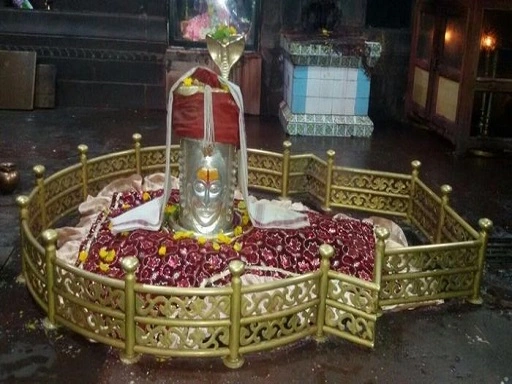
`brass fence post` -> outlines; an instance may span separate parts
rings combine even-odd
[[[380,307],[380,292],[382,276],[382,267],[384,259],[386,243],[385,243],[391,234],[387,228],[377,226],[375,229],[375,234],[377,238],[375,257],[374,261],[373,282],[380,288],[375,298],[375,308],[377,316],[379,316],[383,313]]]
[[[482,242],[480,246],[478,256],[478,270],[476,274],[474,279],[473,290],[473,295],[468,301],[473,304],[482,304],[483,301],[480,294],[480,289],[483,271],[485,259],[485,256],[489,234],[493,226],[493,222],[487,218],[483,218],[478,221],[481,230],[480,233],[480,237]]]
[[[25,259],[27,256],[24,245],[27,240],[25,239],[24,224],[28,222],[29,215],[28,206],[29,200],[28,196],[22,195],[16,197],[16,202],[20,210],[19,213],[20,237],[20,241],[21,247],[20,251],[21,257],[21,266],[22,268],[21,273],[16,280],[21,283],[26,283],[26,264]]]
[[[245,271],[245,263],[239,260],[234,260],[229,263],[229,269],[232,275],[231,284],[232,292],[230,306],[230,324],[229,347],[230,352],[229,355],[224,357],[223,361],[226,366],[233,369],[241,367],[244,363],[244,358],[239,354],[241,321],[241,303],[242,299],[241,288],[242,285],[240,276]]]
[[[140,151],[141,147],[141,141],[142,137],[140,133],[136,133],[132,135],[132,138],[134,142],[135,154],[136,167],[136,171],[137,175],[142,176],[141,171],[141,155]]]
[[[120,354],[121,361],[126,364],[131,364],[137,362],[141,356],[134,352],[135,340],[136,335],[135,326],[135,294],[134,290],[135,286],[135,272],[139,264],[139,260],[135,257],[131,256],[129,257],[125,257],[121,262],[122,267],[125,272],[125,319],[125,349]]]
[[[325,336],[323,330],[324,325],[325,321],[326,311],[326,304],[328,293],[328,287],[329,279],[328,274],[330,270],[331,264],[330,260],[334,254],[334,249],[331,245],[327,244],[322,244],[319,249],[319,251],[321,258],[320,267],[321,275],[320,279],[319,296],[319,301],[317,315],[317,329],[315,339],[320,342],[325,340]]]
[[[58,327],[55,320],[56,308],[56,302],[54,289],[55,281],[55,269],[56,247],[58,236],[57,232],[51,228],[42,232],[42,238],[45,249],[46,273],[47,304],[47,317],[44,319],[43,324],[46,329],[54,329]]]
[[[282,176],[281,197],[284,200],[288,198],[289,187],[290,169],[290,161],[291,145],[292,145],[290,141],[284,141],[283,144]]]
[[[46,229],[47,224],[46,201],[44,182],[44,178],[45,168],[43,165],[37,165],[33,167],[36,179],[36,183],[38,190],[38,201],[41,212],[41,227],[43,230]]]
[[[446,216],[446,208],[449,204],[449,196],[452,191],[452,187],[448,185],[441,185],[441,203],[436,234],[435,241],[437,244],[441,243],[442,231],[444,224]]]
[[[330,205],[331,193],[332,177],[332,173],[334,162],[335,150],[327,150],[327,166],[325,186],[325,199],[324,204],[321,209],[326,212],[331,211]]]
[[[87,155],[88,149],[87,145],[83,144],[78,145],[78,150],[80,154],[80,161],[82,168],[82,193],[84,201],[86,201],[88,196],[88,178],[87,159]]]
[[[419,170],[421,166],[421,162],[417,160],[415,160],[411,162],[412,169],[413,167],[411,178],[410,193],[408,206],[407,215],[409,220],[411,219],[413,207],[414,197],[416,187],[416,183],[419,179]]]

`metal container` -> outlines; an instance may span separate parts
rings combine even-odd
[[[0,193],[5,194],[11,193],[15,190],[19,183],[20,177],[19,172],[15,164],[10,162],[4,162],[0,164]]]

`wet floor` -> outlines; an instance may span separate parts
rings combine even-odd
[[[142,133],[144,145],[163,145],[165,141],[165,115],[163,111],[130,111],[83,109],[57,109],[25,112],[0,110],[0,161],[14,161],[21,172],[21,183],[13,194],[0,196],[0,383],[326,383],[512,383],[512,332],[511,244],[512,240],[512,179],[509,175],[512,159],[507,153],[492,157],[456,156],[450,144],[431,132],[407,125],[388,122],[376,122],[373,136],[369,138],[286,137],[276,118],[247,117],[248,145],[253,148],[281,150],[283,141],[289,139],[294,153],[313,152],[323,158],[328,148],[336,151],[336,165],[399,172],[411,172],[411,160],[421,160],[420,177],[437,192],[442,184],[452,185],[451,205],[475,228],[480,217],[488,217],[496,224],[491,239],[492,254],[484,277],[484,304],[479,306],[457,301],[399,312],[387,312],[378,320],[375,350],[369,350],[335,338],[320,344],[313,340],[307,340],[276,351],[247,355],[245,365],[236,371],[226,368],[220,359],[172,359],[161,362],[147,356],[133,366],[119,362],[117,351],[101,344],[94,344],[63,328],[47,332],[42,324],[43,313],[32,299],[25,286],[17,281],[20,270],[18,243],[17,208],[14,202],[15,195],[28,193],[34,184],[32,166],[43,163],[49,174],[78,162],[78,144],[88,144],[90,157],[129,148],[133,132]]]

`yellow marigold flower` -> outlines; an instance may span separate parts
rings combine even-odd
[[[245,210],[247,207],[245,201],[239,201],[238,205],[238,209],[243,210]]]
[[[107,247],[102,247],[99,251],[99,256],[101,259],[105,259],[107,257],[108,253],[107,249],[105,248]]]
[[[231,243],[231,238],[223,233],[221,233],[217,235],[217,239],[219,243],[222,243],[227,244]]]
[[[107,263],[111,263],[115,258],[116,254],[115,250],[112,249],[107,252],[107,254],[104,259]]]
[[[109,266],[107,263],[100,262],[99,267],[101,271],[106,272],[108,271],[110,267]]]
[[[240,236],[243,232],[243,230],[241,226],[236,226],[234,229],[234,235],[236,236]]]
[[[126,237],[128,236],[130,232],[126,231],[127,232],[123,232],[122,231],[121,236]]]
[[[122,207],[123,210],[126,210],[130,208],[130,205],[128,204],[123,204]]]
[[[203,245],[207,242],[207,238],[203,236],[201,236],[197,238],[197,242],[199,245]]]
[[[190,238],[193,236],[193,232],[191,231],[176,231],[173,236],[174,241],[175,240],[179,240],[183,239]]]
[[[166,247],[167,246],[164,245],[160,246],[160,247],[158,251],[159,256],[165,256],[166,252]]]
[[[183,85],[187,86],[191,86],[193,82],[193,79],[190,77],[188,77],[183,80]]]
[[[237,252],[239,252],[242,248],[242,243],[238,242],[236,242],[233,247],[233,249]]]
[[[82,262],[82,263],[86,261],[88,257],[88,252],[84,250],[82,250],[81,252],[80,250],[79,257],[79,261]]]
[[[244,226],[248,224],[249,222],[249,216],[246,214],[245,213],[242,217],[242,225],[244,225]]]
[[[235,27],[234,26],[230,26],[229,29],[230,36],[231,35],[235,35],[237,32]]]
[[[176,211],[177,207],[176,205],[166,205],[165,212],[167,214],[172,214]]]
[[[219,251],[220,249],[220,245],[216,242],[215,241],[212,245],[212,246],[215,251]]]
[[[142,197],[143,201],[147,201],[151,199],[151,198],[150,194],[146,191],[144,191]]]

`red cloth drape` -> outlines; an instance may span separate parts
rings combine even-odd
[[[201,91],[190,96],[186,96],[176,93],[173,96],[172,128],[174,133],[180,137],[185,138],[202,139],[204,134],[204,95]],[[213,115],[215,138],[216,142],[234,145],[238,147],[240,142],[239,131],[239,110],[232,96],[229,92],[212,92],[213,110]],[[191,77],[214,88],[220,88],[220,83],[217,74],[206,69],[202,68],[198,68]]]

